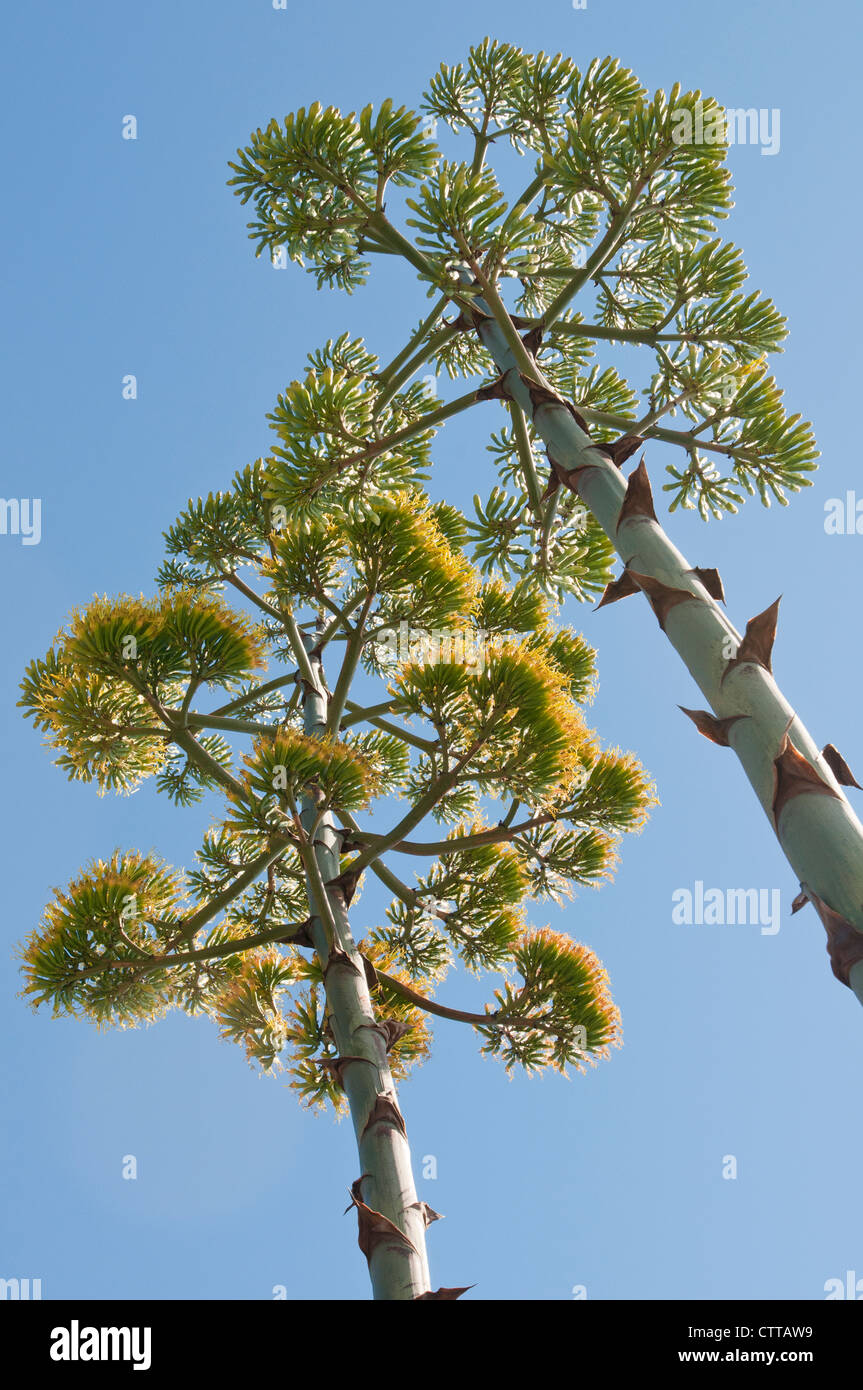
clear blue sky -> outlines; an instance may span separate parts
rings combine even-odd
[[[254,128],[316,99],[348,109],[387,97],[413,105],[441,61],[456,62],[487,33],[534,51],[621,58],[650,87],[699,87],[727,106],[781,109],[781,150],[771,158],[746,145],[730,152],[738,203],[722,232],[744,248],[752,280],[790,316],[791,338],[776,366],[790,406],[814,422],[823,458],[814,486],[784,510],[749,502],[740,517],[708,525],[675,515],[668,530],[693,563],[720,567],[736,626],[784,594],[774,670],[819,743],[833,741],[861,774],[859,588],[863,537],[824,535],[824,502],[862,485],[854,420],[861,372],[859,280],[852,261],[861,211],[858,165],[860,8],[840,0],[728,0],[721,7],[635,0],[566,1],[450,0],[415,7],[382,0],[273,9],[270,0],[152,0],[146,5],[23,5],[7,16],[1,84],[6,114],[2,494],[43,499],[41,544],[0,535],[4,614],[2,706],[5,826],[0,1276],[42,1278],[44,1297],[269,1298],[280,1283],[292,1299],[368,1295],[353,1217],[341,1216],[357,1166],[349,1124],[303,1112],[280,1080],[258,1079],[209,1023],[172,1017],[148,1029],[105,1033],[25,1009],[12,950],[81,862],[121,845],[153,848],[174,864],[190,861],[208,813],[174,809],[148,787],[129,799],[99,799],[91,788],[66,782],[14,707],[25,662],[44,652],[69,608],[98,592],[153,591],[163,532],[190,497],[217,487],[270,446],[265,414],[315,345],[350,328],[383,355],[396,351],[426,302],[410,275],[390,294],[385,276],[354,297],[315,292],[311,277],[254,261],[243,209],[225,186],[226,162]],[[615,884],[535,919],[584,939],[604,959],[623,1018],[625,1046],[584,1078],[509,1081],[466,1028],[439,1023],[434,1056],[401,1091],[414,1155],[435,1155],[439,1173],[420,1193],[447,1218],[428,1233],[435,1282],[477,1285],[474,1297],[565,1300],[582,1284],[591,1298],[824,1297],[824,1281],[863,1269],[863,1222],[847,1179],[863,1146],[859,1098],[863,1021],[856,999],[830,975],[824,933],[811,908],[789,919],[796,883],[733,756],[701,740],[675,707],[702,702],[644,605],[634,600],[598,614],[574,606],[566,615],[598,646],[601,688],[592,715],[604,739],[635,749],[657,779],[662,802],[641,838],[628,840]],[[782,928],[675,926],[671,893],[700,879],[706,886],[781,889]],[[440,437],[433,490],[462,504],[492,481],[481,429],[455,420]],[[454,979],[440,997],[478,1007],[479,983]],[[385,903],[369,884],[357,908],[374,926]],[[138,141],[120,139],[123,115],[138,117]],[[139,399],[120,399],[124,374],[138,376]],[[138,1180],[122,1180],[125,1154],[137,1156]],[[724,1155],[738,1159],[737,1180],[722,1179]]]

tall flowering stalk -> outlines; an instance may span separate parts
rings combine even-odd
[[[490,440],[499,481],[474,503],[473,558],[483,568],[553,596],[600,597],[600,606],[642,593],[711,707],[687,712],[703,735],[736,753],[801,884],[795,910],[811,901],[826,929],[833,972],[863,1003],[863,829],[844,792],[856,779],[832,743],[819,748],[775,682],[771,666],[778,604],[765,605],[741,635],[722,611],[723,583],[714,569],[690,565],[662,530],[644,456],[626,481],[621,466],[648,441],[677,450],[666,469],[669,509],[696,508],[705,520],[735,512],[748,494],[787,505],[787,494],[809,484],[817,453],[809,424],[786,411],[767,361],[786,337],[785,320],[770,300],[744,290],[747,271],[739,249],[716,234],[731,205],[725,112],[698,91],[648,94],[633,73],[609,57],[580,70],[572,61],[486,39],[457,65],[439,67],[417,112],[384,104],[348,114],[316,104],[256,131],[232,165],[234,190],[256,209],[250,232],[260,251],[284,250],[324,283],[352,290],[365,281],[371,256],[402,257],[426,285],[433,306],[379,377],[385,401],[428,365],[453,377],[486,377],[474,390],[437,410],[439,422],[492,398],[506,409],[503,426]],[[640,392],[596,351],[607,344],[649,357]],[[326,474],[308,478],[312,490],[353,474],[366,455],[353,449],[331,458]],[[506,143],[531,164],[530,178],[513,184],[511,155],[497,175],[487,161]],[[373,419],[363,447],[376,449]],[[436,126],[446,126],[444,150],[436,142]],[[625,567],[612,578],[615,552]]]
[[[272,455],[237,474],[230,487],[191,504],[170,531],[156,598],[100,598],[70,616],[47,655],[30,663],[20,699],[71,778],[127,794],[150,778],[177,804],[190,807],[206,795],[214,817],[192,869],[180,873],[151,855],[119,850],[88,865],[52,902],[22,950],[27,999],[100,1024],[133,1025],[175,1008],[211,1019],[265,1071],[285,1069],[303,1102],[350,1112],[360,1169],[349,1190],[375,1299],[455,1299],[464,1287],[431,1288],[425,1230],[437,1214],[417,1194],[397,1085],[430,1052],[429,1016],[468,1024],[508,1069],[585,1068],[619,1042],[619,1019],[602,965],[586,946],[527,921],[527,902],[554,901],[609,877],[622,833],[638,829],[653,798],[650,782],[631,754],[602,748],[583,717],[594,683],[593,653],[575,632],[553,625],[549,605],[533,586],[484,579],[465,554],[467,527],[455,508],[431,504],[418,487],[437,413],[419,388],[384,392],[375,360],[362,345],[341,339],[309,357],[309,372],[280,397],[272,420],[279,442]],[[458,961],[490,981],[488,1002],[466,1012],[433,997]],[[336,451],[356,446],[372,419],[378,432],[339,487],[308,488],[309,475],[326,476]],[[377,876],[393,897],[381,919],[356,905],[366,870]],[[405,878],[392,861],[421,865]]]

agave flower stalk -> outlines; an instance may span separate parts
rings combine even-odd
[[[234,191],[256,207],[249,233],[261,249],[284,245],[323,282],[352,290],[367,278],[366,252],[402,255],[436,302],[379,379],[383,400],[428,362],[456,377],[497,369],[475,398],[506,400],[511,423],[490,441],[503,485],[476,499],[475,557],[482,566],[582,600],[602,592],[602,605],[642,591],[711,708],[688,712],[702,733],[737,753],[801,885],[794,909],[811,900],[826,929],[833,973],[863,1001],[863,830],[843,792],[855,779],[832,743],[820,750],[773,679],[771,657],[777,612],[775,603],[750,621],[742,638],[721,609],[722,583],[714,572],[689,566],[658,522],[644,461],[626,483],[619,468],[641,443],[653,439],[677,446],[686,462],[667,465],[669,506],[696,507],[705,520],[735,512],[748,492],[767,505],[809,485],[817,451],[809,422],[787,412],[766,361],[787,336],[786,321],[769,299],[742,290],[748,275],[739,249],[716,235],[733,202],[727,168],[728,112],[698,91],[647,92],[635,75],[610,56],[582,70],[563,55],[532,54],[487,38],[455,66],[442,65],[430,80],[420,112],[367,107],[357,116],[316,104],[255,132],[232,166]],[[640,395],[613,366],[589,365],[605,341],[622,344],[653,360]],[[533,177],[511,193],[488,164],[494,145],[505,141],[534,160]],[[429,118],[468,143],[465,159],[449,159],[435,144]],[[413,185],[402,229],[383,198],[389,183]],[[625,563],[620,578],[598,577],[615,549]],[[552,471],[542,478],[536,445],[546,445]],[[669,418],[683,415],[685,428],[669,428]],[[458,317],[441,320],[448,300]]]
[[[352,1186],[352,1202],[358,1213],[360,1248],[367,1257],[374,1298],[396,1301],[416,1299],[431,1291],[425,1236],[426,1226],[437,1214],[417,1198],[405,1123],[400,1110],[388,1058],[389,1048],[403,1026],[394,1020],[378,1021],[372,1006],[366,974],[367,967],[350,933],[346,885],[340,878],[341,832],[330,810],[321,815],[314,800],[306,796],[301,817],[318,870],[309,886],[312,903],[321,891],[326,895],[328,924],[320,914],[312,915],[307,930],[323,969],[330,1025],[338,1052],[337,1075],[348,1101],[357,1143],[361,1175]],[[329,728],[329,703],[320,656],[315,654],[314,642],[306,640],[316,684],[303,686],[304,732],[311,738],[325,738]]]
[[[546,444],[552,467],[552,488],[563,485],[576,493],[602,528],[624,564],[622,575],[608,585],[600,607],[640,592],[648,599],[663,631],[710,705],[711,712],[685,710],[703,735],[736,754],[802,887],[794,907],[811,900],[826,928],[832,971],[863,1002],[863,828],[841,788],[856,782],[842,757],[830,743],[821,751],[773,679],[771,659],[779,600],[749,622],[742,638],[721,607],[723,590],[716,571],[692,566],[670,540],[657,519],[644,458],[626,481],[619,465],[644,441],[625,435],[616,447],[593,441],[577,409],[554,390],[520,340],[513,341],[515,329],[496,295],[494,314],[481,298],[474,305],[475,330],[500,370],[499,395],[516,403]]]
[[[464,553],[464,520],[446,504],[434,505],[379,450],[372,506],[363,465],[335,500],[320,497],[315,481],[331,469],[322,417],[354,438],[375,394],[376,364],[360,346],[341,340],[316,355],[321,375],[289,389],[275,424],[295,450],[241,471],[230,489],[192,503],[169,533],[158,599],[101,598],[71,616],[49,653],[28,667],[21,700],[73,779],[128,792],[150,777],[177,805],[190,806],[208,791],[225,802],[198,853],[198,867],[183,874],[133,850],[93,862],[52,900],[23,950],[26,998],[99,1023],[133,1024],[175,1008],[209,1017],[266,1072],[285,1070],[303,1102],[351,1112],[361,1168],[349,1191],[376,1300],[454,1299],[466,1289],[430,1286],[424,1231],[437,1214],[418,1198],[395,1083],[430,1052],[427,1015],[469,1025],[506,1068],[582,1070],[619,1043],[619,1015],[597,956],[565,934],[527,927],[526,903],[569,896],[572,883],[598,886],[612,872],[620,836],[639,827],[653,798],[650,781],[631,755],[600,747],[581,712],[595,685],[592,652],[578,635],[553,623],[549,605],[525,588],[485,582]],[[455,961],[503,977],[482,1009],[472,1013],[431,998]],[[367,869],[394,895],[379,924],[369,917],[358,944],[347,913]],[[388,697],[364,704],[352,697],[360,667]],[[406,802],[401,814],[387,806],[372,834],[362,815],[384,797]],[[393,654],[391,639],[410,621],[421,644]],[[482,796],[509,802],[498,824],[485,824]],[[395,855],[426,862],[411,882],[395,871]],[[439,838],[413,840],[431,818],[449,827]],[[223,596],[230,585],[252,610],[233,610]],[[392,407],[403,419],[414,397],[395,392]],[[224,734],[252,745],[239,760]],[[324,679],[325,657],[338,672],[331,694]]]

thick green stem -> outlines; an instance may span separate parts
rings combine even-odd
[[[482,302],[475,321],[478,335],[495,360],[505,389],[531,419],[559,473],[598,521],[627,567],[646,582],[634,581],[646,592],[650,591],[665,632],[719,720],[734,720],[719,731],[738,757],[807,896],[813,900],[828,931],[834,972],[863,1000],[863,927],[863,829],[824,756],[777,686],[768,666],[750,658],[731,662],[743,639],[643,503],[623,507],[628,484],[609,454],[596,446],[533,362],[529,378],[541,389],[533,396],[497,320],[482,316]],[[812,781],[795,774],[794,749],[813,770]],[[787,733],[793,747],[781,763]]]
[[[386,1039],[374,1015],[363,960],[351,936],[345,891],[339,880],[341,833],[329,812],[321,817],[311,799],[304,800],[301,818],[307,833],[314,830],[313,852],[327,896],[336,935],[331,949],[321,918],[314,915],[308,928],[325,975],[326,995],[333,1035],[339,1054],[339,1079],[348,1100],[358,1148],[361,1175],[353,1189],[375,1300],[412,1300],[431,1290],[425,1244],[425,1217],[415,1189],[409,1148],[387,1054]],[[313,638],[307,638],[308,651],[318,679],[303,694],[305,734],[324,738],[328,728],[328,702],[319,656],[313,656]],[[389,1227],[370,1219],[369,1210],[385,1217]]]

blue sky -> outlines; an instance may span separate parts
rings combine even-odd
[[[164,531],[189,498],[218,487],[270,446],[265,415],[312,348],[348,329],[385,357],[399,349],[426,302],[413,276],[380,274],[354,298],[315,290],[311,277],[254,260],[242,209],[225,185],[227,161],[254,128],[316,99],[350,109],[385,98],[416,105],[432,73],[488,34],[532,50],[622,59],[649,86],[699,88],[725,105],[781,110],[781,149],[771,157],[748,145],[730,151],[737,205],[721,232],[744,249],[752,279],[790,318],[791,338],[775,365],[790,408],[813,420],[823,458],[813,486],[784,509],[756,505],[717,525],[674,514],[668,533],[695,564],[719,566],[736,626],[784,594],[774,671],[819,744],[834,741],[860,774],[858,583],[863,537],[825,534],[825,504],[861,484],[854,421],[860,381],[859,295],[847,242],[862,209],[851,162],[858,130],[859,9],[852,3],[734,0],[718,7],[612,0],[516,5],[513,0],[301,5],[153,0],[147,6],[21,6],[7,21],[2,88],[7,109],[3,496],[42,498],[41,543],[0,535],[4,624],[2,683],[6,947],[0,955],[3,1032],[0,1276],[42,1278],[44,1298],[270,1298],[277,1284],[293,1299],[367,1296],[367,1274],[345,1206],[356,1163],[349,1124],[301,1111],[282,1081],[256,1077],[210,1023],[173,1017],[147,1029],[99,1034],[86,1024],[34,1015],[21,1002],[14,946],[37,922],[46,898],[86,860],[124,844],[190,862],[209,812],[176,810],[147,787],[129,799],[98,798],[92,788],[65,782],[14,705],[26,661],[44,652],[68,610],[97,592],[152,591]],[[605,962],[623,1019],[624,1047],[584,1077],[508,1080],[465,1027],[438,1024],[434,1056],[401,1090],[414,1157],[435,1156],[438,1177],[420,1183],[421,1195],[448,1218],[428,1233],[435,1283],[477,1285],[472,1297],[565,1300],[582,1284],[591,1298],[824,1298],[824,1282],[863,1269],[863,1229],[844,1174],[863,1144],[858,1078],[863,1024],[855,998],[830,975],[823,930],[810,909],[789,919],[796,883],[734,758],[696,736],[675,707],[701,701],[644,605],[634,601],[597,614],[572,604],[565,615],[598,646],[600,689],[591,718],[605,740],[634,749],[656,778],[662,802],[641,837],[627,840],[615,884],[533,917],[586,941]],[[695,884],[781,890],[781,930],[674,925],[672,893]],[[465,506],[494,480],[481,425],[456,419],[439,437],[432,490]],[[357,905],[357,930],[380,923],[384,900],[370,884]],[[479,1008],[481,984],[468,977],[448,983],[440,998]],[[121,399],[124,374],[137,375],[138,400]],[[137,116],[138,140],[120,138],[124,115]],[[137,1156],[138,1180],[122,1180],[125,1154]],[[738,1178],[722,1178],[724,1156],[736,1156]],[[651,472],[669,460],[653,445]]]

